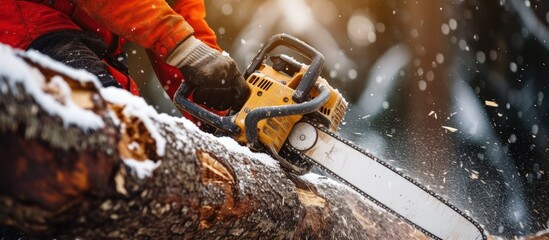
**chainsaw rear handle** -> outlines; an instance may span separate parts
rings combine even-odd
[[[308,100],[309,94],[316,82],[324,66],[325,62],[323,55],[313,48],[302,41],[294,37],[287,34],[282,33],[273,36],[266,42],[264,46],[252,61],[244,73],[246,79],[258,69],[271,51],[280,46],[285,46],[297,52],[311,61],[308,69],[295,90],[292,98],[295,102],[300,103]]]
[[[180,86],[176,92],[174,96],[174,102],[179,108],[206,123],[215,127],[216,128],[234,135],[240,134],[240,129],[233,121],[231,116],[222,117],[215,114],[193,102],[187,99],[197,86],[192,83],[185,80]]]

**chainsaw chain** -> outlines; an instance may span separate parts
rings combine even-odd
[[[466,219],[476,227],[481,232],[483,240],[487,239],[486,233],[481,225],[475,221],[468,215],[453,205],[436,193],[421,184],[417,181],[401,172],[392,166],[381,160],[375,156],[359,147],[347,140],[342,138],[318,123],[307,120],[302,121],[311,125],[316,129],[321,131],[335,139],[356,150],[404,178],[440,201],[446,205]],[[295,148],[286,140],[284,147],[291,151],[293,153],[298,155],[320,169],[328,173],[366,198],[374,203],[378,206],[410,224],[428,236],[434,239],[440,239],[440,238],[417,225],[375,199],[356,187],[343,178],[318,163]]]

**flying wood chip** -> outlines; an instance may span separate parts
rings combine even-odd
[[[441,127],[451,132],[456,132],[458,129],[451,127],[447,126],[443,126]]]
[[[497,107],[499,106],[496,102],[492,101],[485,100],[485,105],[488,106],[493,107]]]

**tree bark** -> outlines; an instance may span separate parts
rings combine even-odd
[[[20,79],[0,70],[0,224],[20,229],[30,236],[40,238],[77,238],[92,239],[115,238],[127,239],[140,238],[189,238],[212,239],[227,238],[296,239],[428,239],[425,235],[402,220],[379,208],[346,186],[327,178],[313,174],[297,176],[285,172],[276,162],[265,155],[253,153],[225,138],[217,138],[202,132],[187,121],[157,114],[152,108],[134,103],[142,100],[136,97],[129,97],[121,90],[103,90],[91,81],[75,80],[71,74],[59,71],[42,60],[30,57],[26,53],[0,49],[0,59],[15,57],[24,62],[26,67],[12,70],[34,72],[37,79]],[[102,127],[90,128],[68,120],[42,103],[44,96],[55,99],[55,104],[69,108],[71,104],[92,112],[102,120]],[[113,97],[114,92],[127,99],[125,104]],[[31,92],[29,83],[38,86],[41,93]],[[61,76],[64,83],[54,80]],[[70,91],[62,90],[68,85]]]

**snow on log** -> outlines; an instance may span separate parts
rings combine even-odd
[[[132,96],[123,90],[101,88],[96,78],[88,73],[68,68],[34,52],[20,52],[0,44],[0,164],[0,224],[20,229],[32,237],[47,238],[55,237],[96,239],[101,238],[190,238],[198,236],[202,239],[223,238],[312,239],[426,239],[426,236],[403,221],[382,210],[346,186],[327,178],[312,174],[298,177],[281,170],[276,161],[263,153],[254,153],[228,138],[218,138],[201,131],[189,121],[158,113],[141,98]]]

